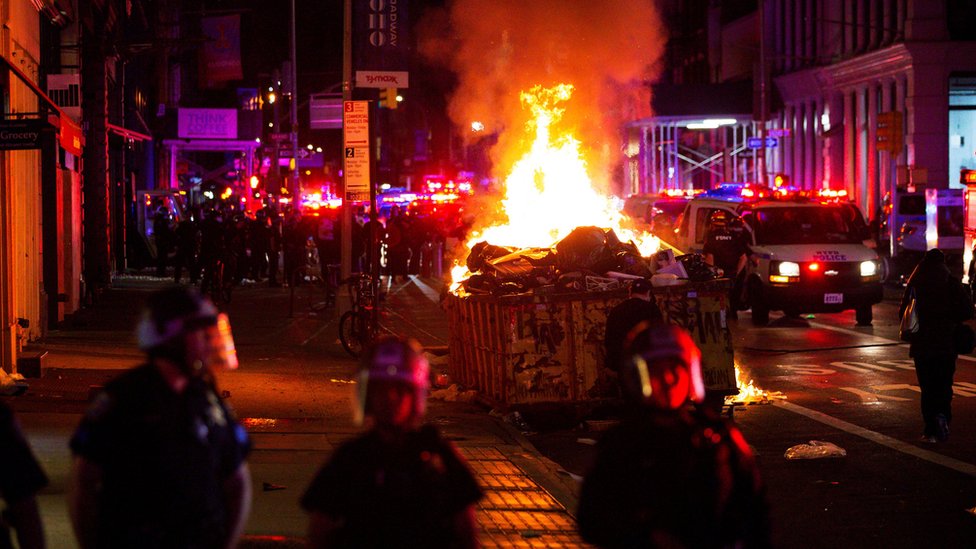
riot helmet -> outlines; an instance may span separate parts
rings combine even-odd
[[[727,211],[721,209],[717,209],[710,214],[708,223],[710,228],[714,229],[719,228],[726,227],[729,223],[731,216]]]
[[[152,357],[166,358],[183,367],[188,374],[197,373],[205,367],[217,369],[236,369],[238,365],[236,350],[227,315],[219,312],[213,303],[193,289],[177,286],[158,291],[150,296],[145,310],[136,328],[138,346]],[[186,336],[199,332],[201,343],[194,348],[188,344]]]
[[[419,343],[415,339],[393,336],[382,336],[363,354],[357,377],[355,419],[360,425],[366,417],[382,420],[387,418],[375,418],[382,413],[379,391],[394,386],[404,389],[412,396],[412,405],[409,421],[420,422],[425,412],[427,395],[429,388],[430,367]]]
[[[624,359],[620,369],[621,389],[625,398],[634,403],[664,409],[679,409],[690,401],[698,403],[704,400],[705,392],[701,369],[701,353],[688,332],[677,326],[657,322],[643,321],[630,330],[624,341]]]

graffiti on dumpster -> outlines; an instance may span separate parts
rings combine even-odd
[[[567,398],[570,392],[570,381],[569,374],[566,370],[566,364],[570,363],[567,352],[567,335],[563,324],[564,310],[554,304],[520,307],[515,314],[511,346],[514,390],[518,400],[530,401],[535,400],[561,400]]]
[[[474,296],[456,300],[448,310],[452,317],[451,348],[452,368],[463,383],[476,388],[492,400],[509,404],[607,398],[617,395],[616,374],[604,365],[604,337],[607,312],[627,296],[622,292],[594,292],[568,299],[554,299],[548,296],[538,296],[502,301]],[[709,389],[729,394],[736,392],[731,335],[724,317],[727,287],[708,283],[694,283],[682,288],[654,288],[653,295],[667,320],[688,330],[701,348],[704,380]]]
[[[725,320],[724,309],[725,296],[719,293],[687,292],[654,293],[655,299],[668,322],[682,327],[690,333],[702,352],[703,377],[706,387],[710,389],[736,391],[736,386],[731,359],[733,352],[731,333]]]
[[[563,343],[566,334],[561,321],[558,316],[554,311],[548,310],[546,315],[533,314],[529,314],[525,321],[535,345],[535,353],[541,353],[545,352],[550,355],[556,354],[558,347]]]

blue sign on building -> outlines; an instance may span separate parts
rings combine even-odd
[[[751,137],[747,139],[747,147],[751,149],[758,149],[763,148],[762,144],[763,142],[761,138],[757,137]],[[778,139],[774,137],[766,137],[766,143],[765,148],[774,148],[778,146]]]

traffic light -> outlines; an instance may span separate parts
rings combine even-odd
[[[397,98],[397,88],[385,88],[379,90],[379,107],[383,108],[396,109],[398,105]]]
[[[251,189],[257,189],[260,184],[260,180],[257,175],[252,175],[249,180],[249,184]]]
[[[788,175],[784,174],[776,174],[773,180],[774,188],[789,187],[790,181]]]

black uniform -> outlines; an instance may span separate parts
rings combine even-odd
[[[337,547],[440,548],[457,546],[452,525],[454,517],[479,499],[482,493],[471,473],[452,445],[441,437],[434,427],[428,426],[405,434],[406,439],[402,445],[394,446],[387,443],[373,430],[344,444],[318,473],[302,498],[301,505],[306,511],[319,512],[343,521]]]
[[[768,510],[763,488],[752,453],[738,429],[714,415],[684,410],[655,410],[644,407],[607,432],[600,441],[597,459],[583,482],[579,501],[578,522],[583,539],[602,547],[683,547],[706,548],[744,547],[769,547]]]
[[[48,479],[36,460],[15,419],[13,413],[6,404],[0,401],[0,497],[9,504],[17,502],[33,496],[48,484]]]
[[[82,420],[70,443],[72,452],[101,467],[103,482],[98,501],[97,546],[104,548],[216,547],[226,539],[226,514],[223,503],[223,484],[242,464],[251,447],[248,436],[206,381],[194,378],[181,394],[173,392],[154,365],[144,365],[124,373],[109,383]]]
[[[738,264],[742,255],[748,254],[749,250],[742,232],[731,230],[727,227],[719,227],[710,231],[706,237],[702,253],[714,255],[714,265],[724,270],[724,277],[731,278],[736,277]]]

